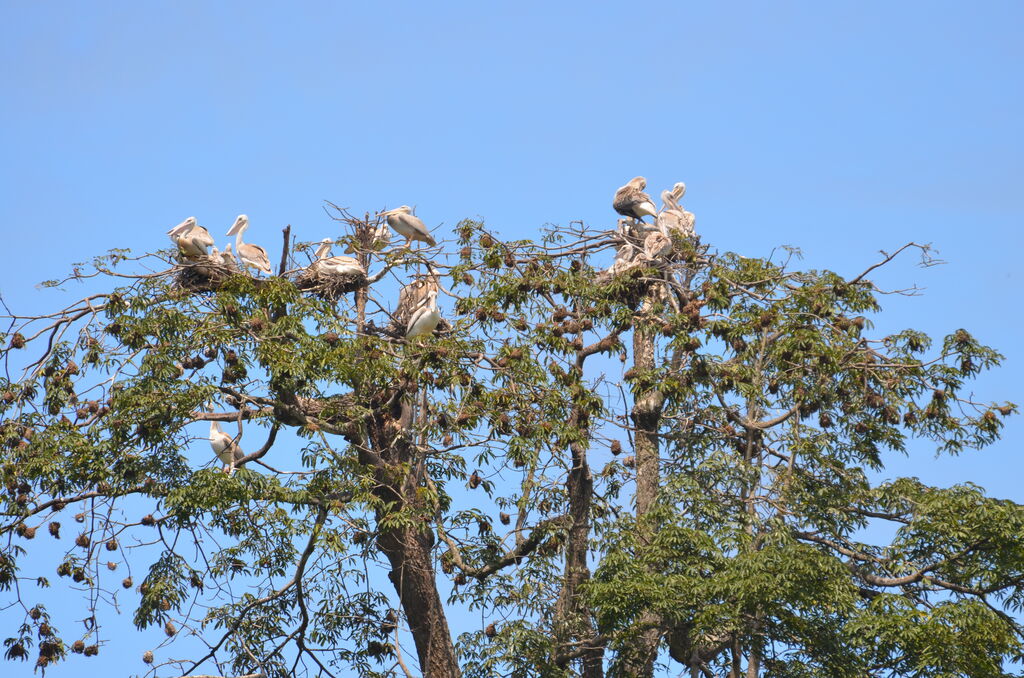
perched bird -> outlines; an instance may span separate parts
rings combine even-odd
[[[397,208],[380,213],[378,216],[386,216],[388,225],[407,240],[406,246],[410,247],[413,240],[419,240],[425,242],[429,246],[435,246],[436,242],[422,220],[412,214],[412,209],[405,204]]]
[[[685,195],[686,187],[684,183],[679,182],[674,185],[672,189],[663,191],[661,195],[663,203],[663,210],[657,215],[656,222],[659,232],[671,237],[672,232],[677,232],[684,237],[692,237],[694,233],[694,215],[681,207],[678,201]]]
[[[188,218],[167,232],[169,237],[177,246],[180,254],[186,258],[196,258],[206,256],[208,248],[214,245],[214,241],[208,230],[198,224],[194,216]]]
[[[365,274],[365,270],[356,258],[343,255],[328,257],[333,241],[329,238],[324,238],[315,254],[318,259],[311,264],[310,268],[319,273],[331,275],[340,275]]]
[[[624,271],[631,265],[635,258],[637,251],[635,247],[627,242],[618,248],[612,265],[607,269],[607,273],[611,275],[615,275]]]
[[[238,216],[226,235],[236,235],[235,248],[239,258],[243,264],[264,272],[270,275],[272,271],[266,250],[262,247],[254,244],[246,243],[242,241],[243,234],[249,226],[249,221],[247,216],[243,214]]]
[[[613,202],[613,207],[616,212],[625,216],[639,220],[646,216],[656,217],[657,211],[649,195],[643,192],[646,187],[645,177],[639,176],[631,180],[627,184],[616,191]]]
[[[234,437],[221,430],[220,423],[216,421],[210,421],[210,434],[209,439],[215,456],[224,464],[224,472],[231,474],[234,472],[235,466],[245,455],[239,446],[234,442]]]
[[[647,259],[653,261],[670,253],[673,247],[671,238],[667,235],[659,231],[655,231],[648,234],[644,241],[644,254]]]
[[[431,334],[440,322],[440,313],[436,305],[437,291],[432,288],[425,296],[422,303],[410,316],[405,334],[406,340],[419,336]]]
[[[225,266],[233,268],[237,268],[237,262],[232,251],[232,246],[229,242],[220,254],[221,258],[221,263]]]

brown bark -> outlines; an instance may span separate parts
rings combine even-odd
[[[659,442],[658,433],[664,400],[663,394],[655,388],[643,393],[637,394],[631,414],[635,428],[634,441],[636,472],[636,514],[641,531],[641,539],[646,529],[644,519],[656,501],[660,487],[659,454]],[[642,629],[632,641],[622,649],[616,668],[616,675],[640,678],[652,676],[661,634],[659,617],[652,613],[645,613],[638,621]],[[652,330],[636,327],[633,336],[634,370],[645,371],[655,367],[655,337]],[[648,311],[652,305],[649,298],[643,305],[643,311]]]
[[[377,539],[378,546],[388,559],[391,566],[389,576],[398,594],[415,643],[423,678],[458,678],[460,672],[442,601],[436,586],[436,579],[431,556],[432,539],[430,533],[407,528],[382,532]]]
[[[389,577],[398,595],[414,640],[423,678],[458,678],[460,671],[442,600],[438,590],[431,552],[435,537],[431,530],[412,527],[379,529],[376,540],[378,548],[388,559],[390,566]],[[390,408],[379,404],[377,413],[369,423],[369,442],[373,450],[360,446],[360,461],[372,468],[378,486],[374,492],[385,506],[377,511],[377,525],[381,524],[387,516],[405,510],[419,510],[425,508],[417,505],[416,490],[424,480],[425,466],[417,460],[418,448],[408,436],[412,408],[404,398],[390,399]],[[411,470],[405,475],[395,471],[403,467]],[[415,397],[415,391],[407,391],[406,398]]]

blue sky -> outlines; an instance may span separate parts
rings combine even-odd
[[[221,239],[238,212],[252,219],[247,239],[265,244],[275,261],[284,224],[309,241],[336,234],[321,208],[324,198],[361,212],[407,203],[443,238],[461,218],[480,216],[507,237],[532,237],[543,223],[614,225],[610,194],[633,175],[644,174],[655,191],[683,179],[700,235],[715,247],[761,257],[780,244],[802,247],[806,265],[854,274],[907,240],[934,244],[948,265],[921,270],[906,256],[875,279],[892,287],[925,286],[923,297],[887,299],[879,330],[913,326],[937,335],[964,326],[1008,356],[1005,368],[977,383],[979,397],[1024,401],[1020,254],[1023,237],[1024,121],[1024,4],[1017,2],[954,2],[480,3],[2,2],[0,6],[0,221],[5,244],[0,253],[0,293],[17,312],[51,308],[62,296],[33,285],[114,246],[143,250],[167,246],[165,230],[193,214]],[[1011,420],[1004,442],[969,459],[935,460],[927,448],[895,462],[888,473],[912,474],[942,485],[971,479],[997,495],[1024,501],[1019,484],[1022,425]],[[123,673],[141,668],[130,641],[98,657]]]

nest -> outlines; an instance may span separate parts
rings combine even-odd
[[[367,282],[366,274],[362,272],[343,274],[330,274],[319,271],[315,266],[304,270],[295,278],[295,284],[300,290],[307,291],[326,300],[334,302],[344,295],[365,286]]]
[[[211,259],[194,261],[185,261],[180,263],[175,278],[176,284],[183,289],[192,292],[216,291],[222,283],[233,275],[239,273],[238,267],[220,262],[215,262]]]

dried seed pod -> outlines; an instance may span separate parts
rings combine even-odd
[[[147,526],[151,526],[155,524],[155,518],[150,514],[142,517],[140,521],[142,525]]]
[[[511,516],[507,513],[503,512],[499,512],[499,518],[500,522],[504,525],[509,525]]]
[[[85,513],[83,512],[79,513],[74,516],[75,521],[79,523],[83,523],[85,519]]]
[[[456,576],[454,580],[455,584],[460,586],[466,584],[467,580],[465,573],[459,572]]]
[[[72,652],[79,654],[83,653],[85,646],[84,642],[81,640],[76,640],[71,647]]]
[[[481,482],[481,478],[476,470],[474,471],[469,478],[468,485],[470,489],[474,489],[478,487]]]
[[[631,455],[624,457],[623,464],[626,468],[635,468],[635,456]]]
[[[90,645],[85,647],[83,652],[84,656],[96,656],[98,653],[98,645]]]
[[[610,450],[613,455],[617,455],[621,453],[622,449],[621,442],[617,440],[613,440],[610,445]]]
[[[493,638],[497,635],[496,627],[495,623],[491,622],[485,629],[485,635],[489,638]]]
[[[133,585],[133,581],[131,577],[126,577],[122,582],[122,587],[126,589],[130,589]]]
[[[152,664],[154,660],[154,656],[152,651],[147,650],[143,654],[142,659],[144,663],[148,664]]]
[[[72,578],[75,583],[80,583],[86,579],[86,575],[82,569],[75,569],[72,574]]]
[[[36,528],[32,527],[26,527],[23,532],[21,536],[22,536],[26,539],[33,539],[36,533]]]
[[[18,349],[24,348],[26,342],[24,336],[20,333],[17,332],[12,335],[10,344],[11,348]]]
[[[322,335],[322,339],[329,345],[334,346],[341,340],[338,334],[332,331],[328,331]]]
[[[162,599],[159,604],[160,610],[165,611],[169,611],[171,607],[170,601],[166,599]]]
[[[91,543],[90,537],[85,533],[81,533],[76,537],[75,541],[76,545],[84,548],[88,548]]]
[[[118,565],[118,564],[112,561],[107,561],[107,566],[108,570],[113,571],[117,569]]]
[[[493,238],[488,234],[485,233],[480,236],[479,242],[482,248],[489,248],[493,246],[494,242]]]

